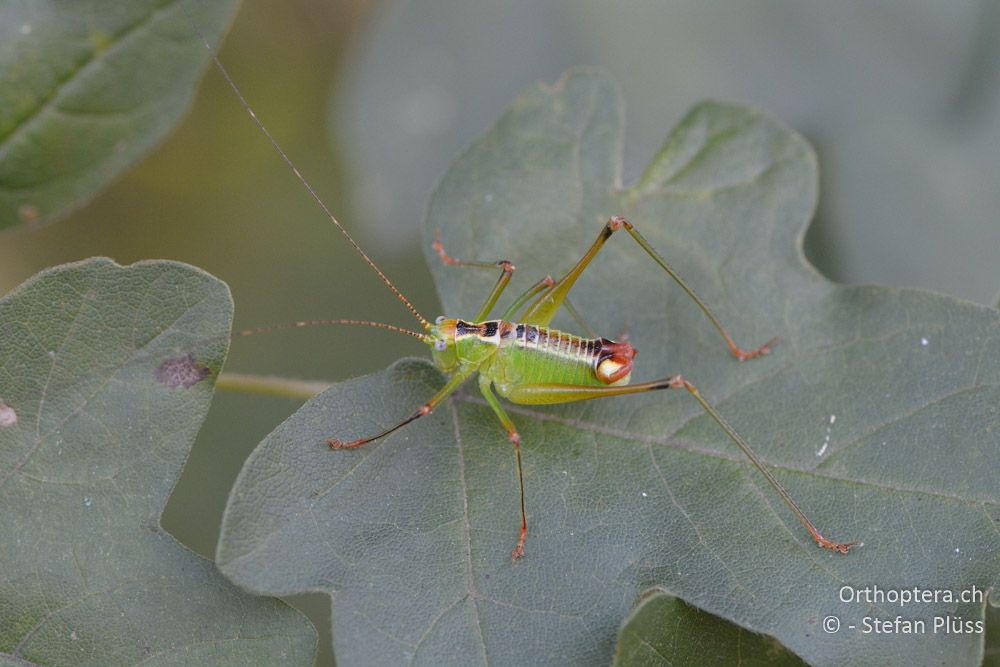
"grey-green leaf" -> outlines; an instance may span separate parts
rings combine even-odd
[[[7,410],[8,419],[0,418],[0,647],[0,658],[13,664],[72,665],[311,664],[316,633],[304,618],[278,601],[251,597],[222,579],[212,563],[187,550],[159,527],[159,517],[207,411],[226,350],[233,305],[226,285],[201,271],[175,262],[146,262],[123,268],[104,258],[46,270],[0,300],[0,411]]]
[[[689,396],[666,392],[545,408],[510,406],[523,440],[529,534],[524,559],[510,563],[518,522],[517,480],[505,433],[472,385],[435,414],[357,451],[329,452],[323,439],[368,436],[410,415],[442,381],[428,365],[411,362],[335,387],[304,406],[260,445],[246,465],[230,498],[217,557],[223,572],[245,587],[272,594],[319,589],[333,594],[333,634],[341,664],[392,661],[516,664],[606,664],[612,657],[617,629],[641,591],[657,584],[713,615],[774,638],[813,664],[977,664],[982,658],[982,638],[976,633],[861,634],[865,615],[982,619],[984,591],[997,583],[1000,566],[1000,487],[1000,313],[965,302],[919,291],[835,285],[818,275],[802,258],[801,240],[817,200],[817,159],[800,136],[756,110],[715,103],[700,104],[682,121],[635,187],[624,187],[620,179],[622,108],[615,86],[599,73],[579,72],[522,96],[487,135],[456,160],[434,195],[425,229],[425,247],[447,314],[471,318],[497,277],[492,272],[442,265],[429,246],[438,228],[448,251],[461,258],[515,262],[514,294],[548,273],[563,273],[584,253],[611,214],[626,215],[695,287],[747,348],[781,335],[772,355],[743,364],[735,361],[699,310],[624,233],[612,238],[573,290],[574,305],[597,331],[610,337],[626,327],[640,353],[634,381],[684,373],[731,420],[830,539],[865,542],[846,556],[818,549],[781,500]],[[967,591],[970,597],[900,606],[869,595],[872,587]],[[820,622],[831,614],[842,620],[839,633],[825,633]]]
[[[219,35],[235,8],[235,0],[200,2],[177,0],[39,2],[35,0],[12,0],[0,8],[0,230],[24,222],[48,222],[90,198],[165,137],[190,104],[196,83],[209,55],[192,22],[214,38]]]
[[[645,592],[619,630],[613,665],[617,667],[692,666],[715,665],[768,666],[775,665],[791,667],[803,665],[802,661],[770,637],[754,634],[686,604],[682,600],[659,588]]]

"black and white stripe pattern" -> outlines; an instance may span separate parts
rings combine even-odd
[[[482,342],[499,346],[513,344],[529,349],[535,349],[557,355],[564,358],[581,359],[594,364],[599,360],[605,339],[587,339],[545,327],[526,324],[516,324],[500,320],[488,321],[480,323],[469,323],[458,319],[456,323],[456,339],[475,335]]]

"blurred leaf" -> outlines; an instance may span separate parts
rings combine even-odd
[[[613,664],[618,667],[669,665],[675,667],[690,665],[803,665],[802,661],[772,638],[762,635],[756,635],[692,607],[662,589],[652,589],[643,595],[620,629]]]
[[[513,294],[547,273],[565,271],[582,255],[610,214],[626,214],[717,311],[746,347],[780,334],[783,341],[771,356],[745,364],[735,362],[696,306],[623,234],[612,240],[573,290],[574,305],[606,336],[627,327],[640,352],[636,382],[683,371],[735,423],[829,538],[866,541],[847,557],[818,549],[775,494],[689,396],[659,393],[544,408],[510,406],[523,439],[530,530],[524,559],[509,562],[519,523],[514,459],[501,427],[472,387],[434,415],[355,452],[329,452],[323,439],[364,437],[407,416],[440,386],[441,377],[425,362],[404,361],[382,373],[336,386],[310,402],[272,433],[249,459],[229,499],[217,559],[224,573],[244,587],[274,595],[315,589],[331,592],[337,655],[342,664],[449,660],[511,664],[605,664],[612,655],[617,629],[640,591],[659,584],[702,610],[776,639],[812,663],[976,664],[983,654],[979,635],[874,636],[847,629],[865,614],[982,617],[981,604],[942,602],[905,606],[839,601],[842,585],[953,589],[995,585],[1000,565],[996,471],[1000,465],[1000,315],[992,310],[926,292],[832,285],[804,263],[800,244],[817,196],[815,155],[799,136],[755,110],[709,103],[696,108],[676,129],[636,187],[622,190],[620,171],[622,108],[615,87],[599,74],[579,73],[520,98],[489,134],[456,160],[431,202],[424,244],[447,314],[471,316],[497,275],[441,265],[429,247],[438,227],[450,252],[462,258],[511,259],[518,267]],[[840,615],[844,630],[826,635],[819,622],[830,613]]]
[[[1000,3],[981,0],[915,3],[904,0],[847,3],[822,0],[748,0],[741,2],[617,0],[513,0],[488,6],[456,0],[417,3],[388,0],[379,4],[352,52],[347,76],[337,79],[333,110],[338,139],[349,141],[353,163],[360,164],[355,200],[388,243],[409,248],[418,237],[406,231],[455,153],[480,133],[503,104],[522,87],[578,63],[598,63],[609,68],[630,101],[626,142],[625,181],[634,179],[662,139],[665,123],[681,117],[694,99],[736,99],[761,106],[806,134],[820,154],[823,195],[809,237],[808,253],[828,275],[847,282],[926,287],[988,304],[1000,279],[997,175],[1000,159]]]
[[[206,413],[225,353],[233,306],[226,285],[195,268],[172,262],[146,262],[123,268],[104,258],[47,270],[0,300],[0,399],[17,417],[0,425],[0,611],[0,663],[62,665],[181,664],[310,664],[315,644],[315,632],[301,616],[278,601],[252,598],[226,582],[210,562],[187,550],[159,527],[159,516]],[[189,352],[198,340],[198,354]]]
[[[212,37],[218,36],[235,8],[235,0],[190,3],[153,0],[122,2],[113,0],[61,1],[14,0],[0,8],[0,229],[24,222],[48,222],[90,198],[166,136],[187,108],[208,54],[191,21]]]

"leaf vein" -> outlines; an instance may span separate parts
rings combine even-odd
[[[471,531],[471,523],[469,517],[469,496],[466,475],[464,446],[457,411],[454,400],[448,400],[447,403],[452,422],[453,431],[457,449],[457,461],[459,478],[461,485],[463,532],[465,547],[466,581],[466,595],[472,602],[471,611],[482,654],[484,664],[489,664],[477,600],[479,596],[475,584],[472,560]]]
[[[114,43],[105,49],[95,49],[84,59],[62,77],[49,92],[48,97],[41,101],[32,112],[17,122],[6,136],[0,137],[0,156],[4,153],[20,135],[39,122],[47,111],[58,109],[59,101],[66,89],[89,69],[93,67],[112,54],[135,34],[157,19],[157,15],[166,14],[167,6],[155,10],[134,23],[126,26],[113,37]]]

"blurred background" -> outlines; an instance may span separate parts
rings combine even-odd
[[[602,65],[620,82],[626,103],[626,178],[636,176],[686,110],[699,100],[710,98],[759,105],[806,136],[819,153],[821,204],[806,240],[809,259],[834,281],[928,288],[992,306],[1000,290],[1000,4],[992,0],[841,2],[810,0],[727,3],[569,0],[474,3],[463,0],[394,1],[244,0],[221,50],[221,58],[265,123],[347,227],[425,314],[437,314],[438,301],[421,253],[419,231],[431,190],[456,155],[488,127],[522,90],[538,81],[553,81],[569,66]],[[126,264],[144,258],[170,258],[196,264],[229,283],[236,301],[236,328],[309,318],[356,317],[410,325],[406,312],[357,259],[260,135],[215,71],[209,69],[188,115],[168,140],[102,194],[64,219],[38,229],[22,227],[0,234],[0,294],[47,266],[101,254]],[[197,551],[212,556],[225,498],[242,462],[259,440],[299,405],[288,399],[220,393],[164,517],[164,526]],[[424,353],[415,341],[375,331],[330,328],[271,334],[235,341],[227,370],[335,381],[373,371],[401,356]],[[309,611],[323,634],[329,629],[327,597],[294,600]]]

